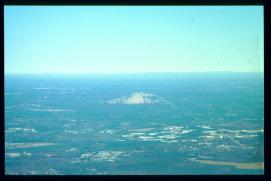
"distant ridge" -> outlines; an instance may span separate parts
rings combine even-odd
[[[126,104],[130,105],[147,104],[172,104],[171,102],[159,96],[153,94],[141,92],[136,92],[126,96],[122,96],[118,98],[111,99],[106,101],[106,103],[111,104]]]

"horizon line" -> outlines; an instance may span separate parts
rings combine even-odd
[[[164,72],[160,71],[162,72],[108,72],[110,73],[102,72],[81,72],[83,73],[75,72],[69,72],[71,73],[63,72],[44,72],[38,73],[20,72],[16,73],[12,72],[8,73],[4,73],[4,75],[23,75],[21,74],[28,75],[38,75],[36,74],[43,75],[110,75],[129,74],[176,74],[195,73],[264,73],[264,71],[191,71],[173,72]]]

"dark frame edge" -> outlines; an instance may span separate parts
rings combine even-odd
[[[216,3],[220,0],[202,0],[200,3],[200,0],[187,0],[180,2],[181,0],[177,1],[169,0],[168,1],[164,0],[151,1],[147,3],[142,0],[134,0],[130,2],[125,2],[125,0],[93,0],[91,3],[91,0],[72,0],[68,1],[62,0],[2,0],[3,5],[17,5],[21,6],[30,5],[88,5],[264,5],[265,7],[268,5],[270,8],[270,0],[229,0],[227,4],[226,2]],[[265,85],[267,85],[271,78],[270,79],[271,74],[268,70],[268,61],[266,61],[270,59],[270,51],[267,51],[271,41],[264,41],[264,81]],[[270,164],[265,160],[271,160],[270,154],[270,146],[265,145],[265,150],[264,175],[269,177],[271,174]],[[271,32],[270,31],[270,19],[266,8],[264,8],[264,32]],[[268,112],[268,105],[265,100],[264,105],[265,115],[264,121],[265,119],[264,129],[267,130],[270,126],[270,121],[268,122],[270,116],[267,116],[266,112]],[[2,22],[0,27],[2,31],[1,37],[2,43],[2,47],[4,47],[4,6],[2,6],[1,9]],[[270,143],[271,139],[271,132],[264,131],[264,139],[265,143]],[[4,91],[4,66],[1,65],[2,75],[1,79],[2,81],[1,87]],[[265,86],[265,91],[264,95],[265,99],[269,99],[268,92],[271,92],[270,88],[269,86]],[[4,137],[4,120],[0,128],[1,128],[3,139]],[[270,34],[264,33],[264,40],[270,39]],[[4,141],[3,143],[3,147],[1,147],[0,151],[2,151],[2,158],[4,161]],[[0,53],[3,58],[3,65],[4,65],[4,49],[2,48]],[[5,171],[3,166],[0,171],[0,175],[5,175]],[[1,100],[4,106],[4,92],[2,92]],[[4,116],[4,110],[1,115],[2,121],[6,117]],[[12,177],[11,175],[7,177]]]
[[[4,1],[4,5],[153,5],[205,5],[209,5],[207,6],[214,5],[264,5],[264,2],[269,0],[2,0]]]

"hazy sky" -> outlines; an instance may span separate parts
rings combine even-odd
[[[206,71],[227,71],[248,72],[263,71],[263,6],[213,6],[209,7],[199,6],[99,6],[35,6],[29,7],[17,6],[5,6],[4,12],[5,50],[5,73],[127,73],[150,72],[183,72]]]

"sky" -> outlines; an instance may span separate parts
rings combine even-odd
[[[257,6],[127,6],[4,6],[4,62],[5,74],[23,73],[124,73],[167,72],[198,72],[221,71],[244,72],[263,72],[263,6]]]

